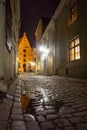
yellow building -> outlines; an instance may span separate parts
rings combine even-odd
[[[21,72],[27,72],[25,71],[29,72],[32,71],[32,67],[31,63],[33,62],[33,50],[27,37],[25,32],[24,32],[22,37],[21,37],[19,41],[18,54],[18,71]]]

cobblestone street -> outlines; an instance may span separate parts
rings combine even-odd
[[[87,130],[87,80],[80,80],[55,76],[47,76],[35,75],[31,74],[31,75],[25,73],[25,74],[19,76],[19,77],[10,87],[5,98],[2,98],[4,99],[0,101],[0,130],[49,130]],[[20,101],[21,93],[25,90],[29,96],[30,100],[29,106],[28,107],[26,113],[23,112],[21,106]]]
[[[83,130],[87,130],[87,82],[82,80],[82,81],[65,78],[54,76],[31,76],[24,77],[23,75],[23,80],[26,87],[26,91],[31,95],[31,99],[33,97],[32,103],[30,104],[32,108],[32,111],[28,110],[27,114],[28,113],[33,113],[39,125],[42,129],[43,130]]]

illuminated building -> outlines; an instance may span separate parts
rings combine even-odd
[[[18,54],[18,71],[21,72],[25,72],[28,71],[26,72],[32,71],[32,63],[34,58],[33,57],[33,50],[27,37],[25,31],[22,37],[21,37],[19,41]]]

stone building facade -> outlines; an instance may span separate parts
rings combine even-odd
[[[20,1],[18,0],[0,0],[0,19],[1,17],[0,24],[0,79],[8,80],[15,77],[16,75],[16,65],[15,67],[16,59],[16,48],[19,37],[19,33],[20,23],[19,24],[20,18]],[[15,31],[14,29],[15,27]]]
[[[46,58],[46,68],[49,68],[43,73],[56,74],[62,76],[74,77],[78,77],[80,78],[85,77],[83,78],[87,77],[87,55],[87,47],[86,40],[87,28],[86,30],[87,25],[87,21],[86,6],[87,2],[86,0],[82,1],[76,0],[61,0],[50,21],[41,38],[40,41],[41,42],[43,43],[45,48],[49,48],[49,52]],[[51,56],[52,54],[52,60],[50,60]],[[45,43],[43,42],[44,40],[46,41]],[[45,40],[46,39],[50,39],[49,40]],[[42,65],[43,71],[44,69]]]
[[[59,75],[71,77],[87,77],[87,47],[86,40],[87,28],[86,30],[87,24],[87,19],[86,8],[87,1],[86,0],[82,1],[76,0],[66,0],[61,2],[59,6],[57,11],[60,11],[56,19],[55,27],[56,29],[56,66],[57,74]],[[62,8],[61,9],[61,10],[58,9]]]
[[[40,66],[41,69],[40,71],[43,75],[44,73],[47,74],[55,74],[55,46],[56,42],[55,39],[56,41],[55,37],[56,39],[55,30],[55,24],[53,20],[53,18],[51,22],[50,22],[43,35],[41,38],[40,43],[41,43],[40,58],[40,62],[41,68]]]
[[[40,55],[40,50],[39,49],[42,43],[40,41],[43,34],[48,24],[49,20],[49,18],[47,18],[41,17],[39,21],[35,32],[36,42],[36,51],[37,49],[36,58],[36,73],[41,73],[40,69],[41,70],[40,58],[42,57],[40,57],[41,53]]]

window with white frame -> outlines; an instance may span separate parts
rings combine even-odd
[[[76,37],[76,38],[69,42],[69,61],[72,61],[80,59],[80,41],[79,37]]]

